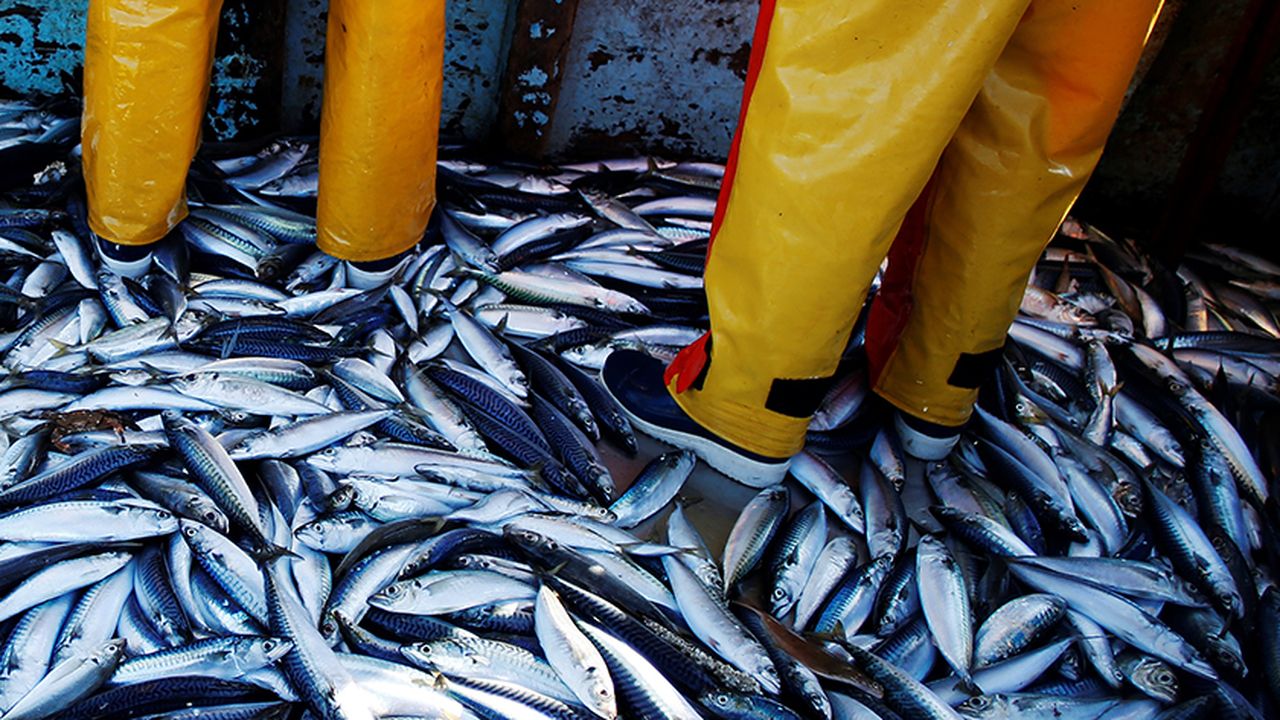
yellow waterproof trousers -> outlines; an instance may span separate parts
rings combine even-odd
[[[996,358],[1036,260],[1097,163],[1162,0],[860,0],[763,0],[741,115],[714,223],[705,279],[711,322],[709,335],[684,350],[668,368],[666,380],[675,399],[693,419],[743,448],[766,456],[786,457],[801,449],[809,419],[828,386],[877,269],[889,254],[889,269],[868,322],[868,354],[876,392],[909,415],[952,427],[967,421],[981,381]]]
[[[421,238],[435,201],[434,187],[443,62],[445,0],[331,0],[329,7],[324,104],[322,108],[320,194],[317,211],[319,248],[339,258],[358,261],[388,258],[408,249]],[[198,143],[208,89],[221,0],[90,0],[87,30],[82,145],[90,227],[107,241],[139,246],[159,240],[186,216],[185,180]]]

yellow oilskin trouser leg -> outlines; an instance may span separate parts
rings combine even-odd
[[[320,149],[319,192],[317,215],[318,246],[326,253],[345,260],[368,261],[389,258],[414,246],[422,237],[435,201],[436,158],[441,101],[445,2],[441,0],[331,0],[329,8]]]
[[[710,249],[705,279],[710,312],[711,344],[706,372],[687,350],[667,372],[673,397],[694,420],[748,451],[771,457],[787,457],[801,449],[808,420],[822,394],[797,403],[833,374],[869,285],[905,213],[928,180],[943,151],[1025,11],[1029,0],[858,0],[765,0],[760,14],[769,36],[751,69],[754,81],[740,127],[729,190],[721,193],[722,215]],[[776,380],[801,380],[798,386],[782,386],[770,399]],[[754,53],[761,50],[759,29]]]
[[[189,166],[197,148],[210,78],[221,0],[91,0],[88,11],[84,75],[84,108],[82,126],[83,171],[87,192],[89,225],[94,232],[113,243],[141,246],[161,239],[186,216],[185,183]]]
[[[944,425],[959,425],[968,420],[981,383],[1004,342],[1033,267],[1098,162],[1161,0],[1033,0],[941,159],[925,214],[922,249],[914,268],[907,267],[912,303],[899,337],[877,379],[874,390],[906,413]]]

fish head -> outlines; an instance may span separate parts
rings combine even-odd
[[[325,499],[324,505],[326,510],[331,511],[340,511],[348,508],[359,499],[366,499],[361,496],[368,493],[361,493],[355,484],[348,483],[341,485]]]
[[[255,416],[250,413],[240,410],[220,409],[217,414],[224,420],[226,425],[231,426],[243,426],[247,425],[255,419]]]
[[[281,658],[293,649],[294,643],[287,639],[275,637],[264,637],[260,638],[254,638],[248,643],[249,647],[245,648],[245,657],[256,661],[260,661],[260,665],[266,665],[272,663]]]
[[[511,372],[508,376],[505,384],[509,387],[516,396],[522,399],[529,397],[530,384],[527,378],[523,373],[517,372]]]
[[[224,513],[209,499],[203,496],[195,495],[186,500],[184,509],[186,516],[195,519],[225,535],[229,528],[229,522]]]
[[[382,589],[370,598],[370,604],[390,611],[402,606],[408,602],[411,594],[405,582],[395,582]]]
[[[1146,693],[1167,703],[1173,703],[1177,700],[1178,686],[1177,677],[1172,669],[1164,662],[1148,657],[1141,660],[1131,674],[1131,681]]]
[[[340,450],[336,445],[314,453],[313,453],[306,458],[305,463],[315,468],[321,470],[332,470],[336,468]]]
[[[134,515],[138,519],[144,522],[154,531],[159,534],[166,534],[176,531],[178,527],[178,519],[165,508],[139,505],[127,507],[127,512]]]
[[[784,581],[776,583],[770,594],[769,600],[771,609],[775,616],[779,616],[784,613],[793,604],[794,598],[794,594],[791,583]]]
[[[299,539],[305,541],[309,546],[316,547],[323,547],[327,536],[334,528],[334,521],[330,518],[321,518],[305,524],[294,531],[294,535]]]
[[[558,549],[558,543],[549,537],[531,530],[509,526],[505,526],[503,532],[505,538],[527,552],[535,553],[540,551]]]
[[[965,700],[954,708],[962,717],[981,718],[985,720],[992,720],[998,718],[1009,718],[1014,716],[1016,712],[1010,703],[1008,697],[1001,695],[979,695]]]
[[[1206,650],[1206,654],[1212,665],[1232,678],[1243,678],[1247,673],[1247,668],[1238,645],[1228,640],[1229,635],[1223,638],[1210,638]]]
[[[123,659],[127,643],[124,638],[115,638],[108,641],[102,645],[90,655],[88,656],[87,661],[97,665],[113,667],[117,665]]]
[[[192,424],[190,420],[186,419],[181,411],[174,409],[166,409],[161,414],[161,418],[165,429],[172,432],[188,426]],[[175,384],[181,380],[177,379],[174,382]]]
[[[193,550],[197,550],[208,546],[208,542],[205,532],[208,529],[200,523],[186,518],[178,518],[178,525],[179,531],[184,539]]]

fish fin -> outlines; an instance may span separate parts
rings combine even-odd
[[[67,354],[74,347],[72,344],[63,342],[53,338],[48,338],[47,342],[55,347],[56,351],[53,357],[60,357]]]
[[[971,675],[966,674],[966,676],[957,679],[957,688],[963,692],[973,696],[984,695],[983,689],[976,684]]]
[[[266,563],[279,558],[287,557],[300,559],[300,556],[288,549],[274,544],[267,544],[255,549],[249,553],[254,559],[261,563]]]
[[[844,632],[843,621],[837,621],[835,625],[831,630],[823,632],[816,632],[807,633],[808,637],[814,640],[823,641],[831,641],[843,646],[847,641]]]

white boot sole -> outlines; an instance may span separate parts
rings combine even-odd
[[[919,432],[906,423],[900,412],[894,412],[895,426],[904,452],[912,457],[927,461],[939,461],[946,458],[958,442],[959,436],[958,430],[955,436],[941,438],[935,437]]]

